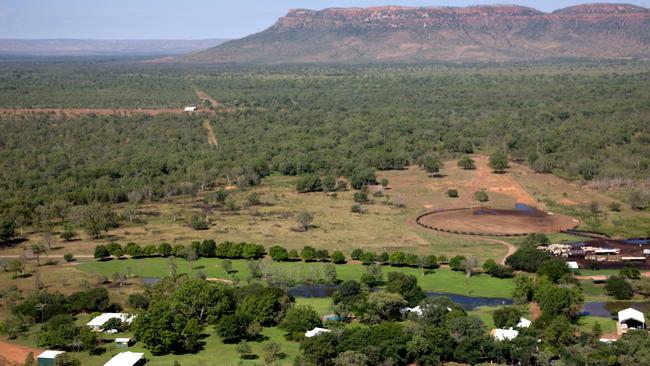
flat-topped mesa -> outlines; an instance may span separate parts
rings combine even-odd
[[[634,5],[624,4],[596,3],[591,4],[586,4],[573,6],[557,10],[551,14],[558,15],[570,15],[609,14],[621,14],[650,13],[650,9]]]
[[[410,7],[394,6],[363,8],[331,8],[320,10],[294,9],[266,30],[187,57],[190,61],[209,62],[299,63],[304,62],[347,63],[386,62],[475,61],[497,61],[577,58],[599,59],[650,58],[650,10],[638,6],[618,4],[586,4],[546,13],[527,7],[512,5],[457,7]]]
[[[513,5],[496,5],[492,6],[446,7],[417,7],[389,6],[362,8],[329,8],[321,10],[291,9],[286,16],[279,19],[272,29],[295,28],[344,27],[367,28],[375,28],[383,26],[394,28],[427,27],[446,20],[467,18],[484,17],[528,17],[546,14],[532,8]]]

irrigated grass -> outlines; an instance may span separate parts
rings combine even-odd
[[[455,272],[445,268],[438,269],[431,273],[423,275],[421,270],[416,268],[392,267],[383,267],[384,274],[394,271],[415,275],[418,279],[418,283],[425,291],[450,293],[486,297],[511,297],[512,281],[508,279],[499,279],[484,275],[475,275],[468,279],[463,272]],[[84,272],[98,274],[109,277],[116,272],[144,277],[163,277],[169,275],[169,259],[161,258],[149,258],[145,259],[136,259],[114,260],[102,262],[98,261],[85,262],[76,267]],[[190,269],[190,263],[183,259],[171,259],[177,263],[177,274],[202,271],[207,277],[227,279],[232,278],[222,268],[220,259],[202,258],[191,264],[194,269]],[[321,263],[287,262],[276,263],[264,261],[268,264],[279,267],[288,273],[298,273],[310,271],[315,267],[322,271],[325,264]],[[348,264],[335,266],[339,280],[359,280],[366,269],[364,265],[350,263]],[[232,265],[235,275],[241,280],[245,280],[249,277],[250,273],[244,260],[232,260]]]

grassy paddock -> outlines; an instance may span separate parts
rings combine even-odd
[[[415,275],[421,287],[426,291],[443,292],[466,295],[488,297],[511,297],[512,281],[508,279],[498,279],[485,275],[475,275],[468,280],[464,273],[452,271],[446,268],[437,269],[432,273],[423,275],[421,269],[411,268],[383,267],[384,274],[394,271]],[[163,277],[169,275],[168,259],[162,258],[149,258],[145,259],[136,259],[114,260],[103,262],[97,261],[85,262],[75,267],[83,272],[102,275],[108,277],[117,272],[143,277]],[[221,265],[222,260],[211,258],[202,258],[191,264],[194,269],[190,269],[190,263],[183,259],[175,259],[178,266],[177,273],[194,273],[200,271],[204,272],[208,277],[230,279],[232,275],[226,274]],[[366,271],[366,267],[360,264],[348,264],[335,266],[339,280],[359,280],[362,275]],[[325,267],[323,263],[285,262],[278,263],[269,261],[264,263],[277,266],[288,273],[294,273],[310,271],[315,267],[321,269]],[[243,281],[251,274],[244,260],[232,260],[232,266],[236,276]]]

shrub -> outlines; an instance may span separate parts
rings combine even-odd
[[[476,191],[474,194],[474,200],[484,203],[489,201],[489,197],[486,191],[484,190],[479,190],[481,191]]]
[[[278,261],[285,261],[289,259],[289,255],[288,251],[284,248],[280,246],[272,246],[269,250],[269,254],[273,260]]]
[[[107,258],[110,257],[110,253],[106,247],[106,246],[103,245],[99,245],[95,247],[94,254],[94,258],[102,260]]]
[[[320,177],[317,175],[306,175],[300,177],[296,182],[296,190],[301,193],[320,191],[322,188],[322,183]]]
[[[208,223],[204,215],[203,215],[196,214],[191,216],[190,221],[190,226],[195,230],[206,230],[209,228]]]
[[[345,258],[344,254],[340,251],[337,250],[332,253],[330,257],[333,263],[337,264],[341,264],[345,263]]]
[[[543,262],[538,266],[537,273],[540,276],[546,276],[551,282],[556,283],[562,278],[567,275],[571,273],[570,269],[564,261],[556,259],[551,259]]]
[[[319,249],[315,251],[314,255],[317,261],[327,261],[329,258],[329,253],[327,250],[323,249]]]
[[[363,254],[363,250],[361,249],[354,249],[351,253],[351,258],[354,260],[359,260],[360,256]]]
[[[355,204],[351,206],[351,212],[354,213],[362,214],[367,212],[367,209],[361,205],[359,204]]]
[[[70,262],[74,261],[74,255],[71,253],[65,253],[63,257],[66,262]]]
[[[158,254],[162,256],[162,257],[166,257],[170,256],[172,252],[172,248],[170,244],[166,243],[162,243],[158,246],[157,250]]]
[[[302,250],[300,254],[300,256],[303,260],[307,262],[312,261],[316,259],[316,251],[313,247],[309,246],[305,246]]]
[[[366,203],[370,200],[368,196],[369,190],[367,186],[363,186],[360,190],[354,193],[353,198],[355,202],[360,203]]]
[[[511,268],[497,264],[493,259],[487,259],[483,266],[484,271],[494,277],[499,278],[509,278],[513,277],[514,272]]]
[[[364,265],[368,265],[375,262],[376,261],[376,257],[375,253],[371,252],[364,252],[360,255],[359,259]]]
[[[449,189],[447,192],[448,197],[452,198],[456,198],[459,197],[459,194],[457,190],[455,189]]]
[[[140,246],[132,242],[128,242],[124,248],[125,255],[126,254],[132,257],[137,257],[142,255],[142,251]]]

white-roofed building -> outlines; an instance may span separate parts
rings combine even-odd
[[[185,112],[193,112],[197,110],[197,107],[195,106],[186,106],[184,109]]]
[[[519,322],[516,326],[516,328],[529,328],[532,323],[531,321],[522,317]]]
[[[309,338],[323,334],[323,333],[327,333],[331,332],[331,330],[323,328],[315,327],[315,328],[305,333],[305,337]]]
[[[127,347],[130,345],[131,339],[132,338],[117,338],[116,337],[115,342],[118,346]]]
[[[625,334],[630,329],[645,329],[646,326],[644,314],[642,312],[632,308],[628,308],[618,312],[618,317],[617,328],[619,334]]]
[[[413,313],[418,316],[421,316],[423,311],[422,307],[419,305],[413,308],[407,307],[403,308],[400,310],[401,314],[406,315],[410,313]]]
[[[102,326],[109,320],[115,318],[119,319],[123,322],[130,324],[136,316],[124,313],[102,313],[102,314],[94,318],[85,325],[96,331],[103,331]]]
[[[105,362],[104,366],[139,366],[145,364],[144,353],[123,352],[118,354],[106,363]]]
[[[577,262],[573,261],[568,261],[570,262],[566,262],[567,265],[570,269],[575,270],[579,269],[579,266]]]
[[[60,355],[65,353],[64,351],[46,350],[37,356],[37,362],[39,366],[52,366],[56,364],[56,357]]]
[[[515,339],[518,335],[519,333],[518,331],[511,328],[509,329],[493,329],[491,332],[492,337],[496,339],[498,341],[511,340]]]

